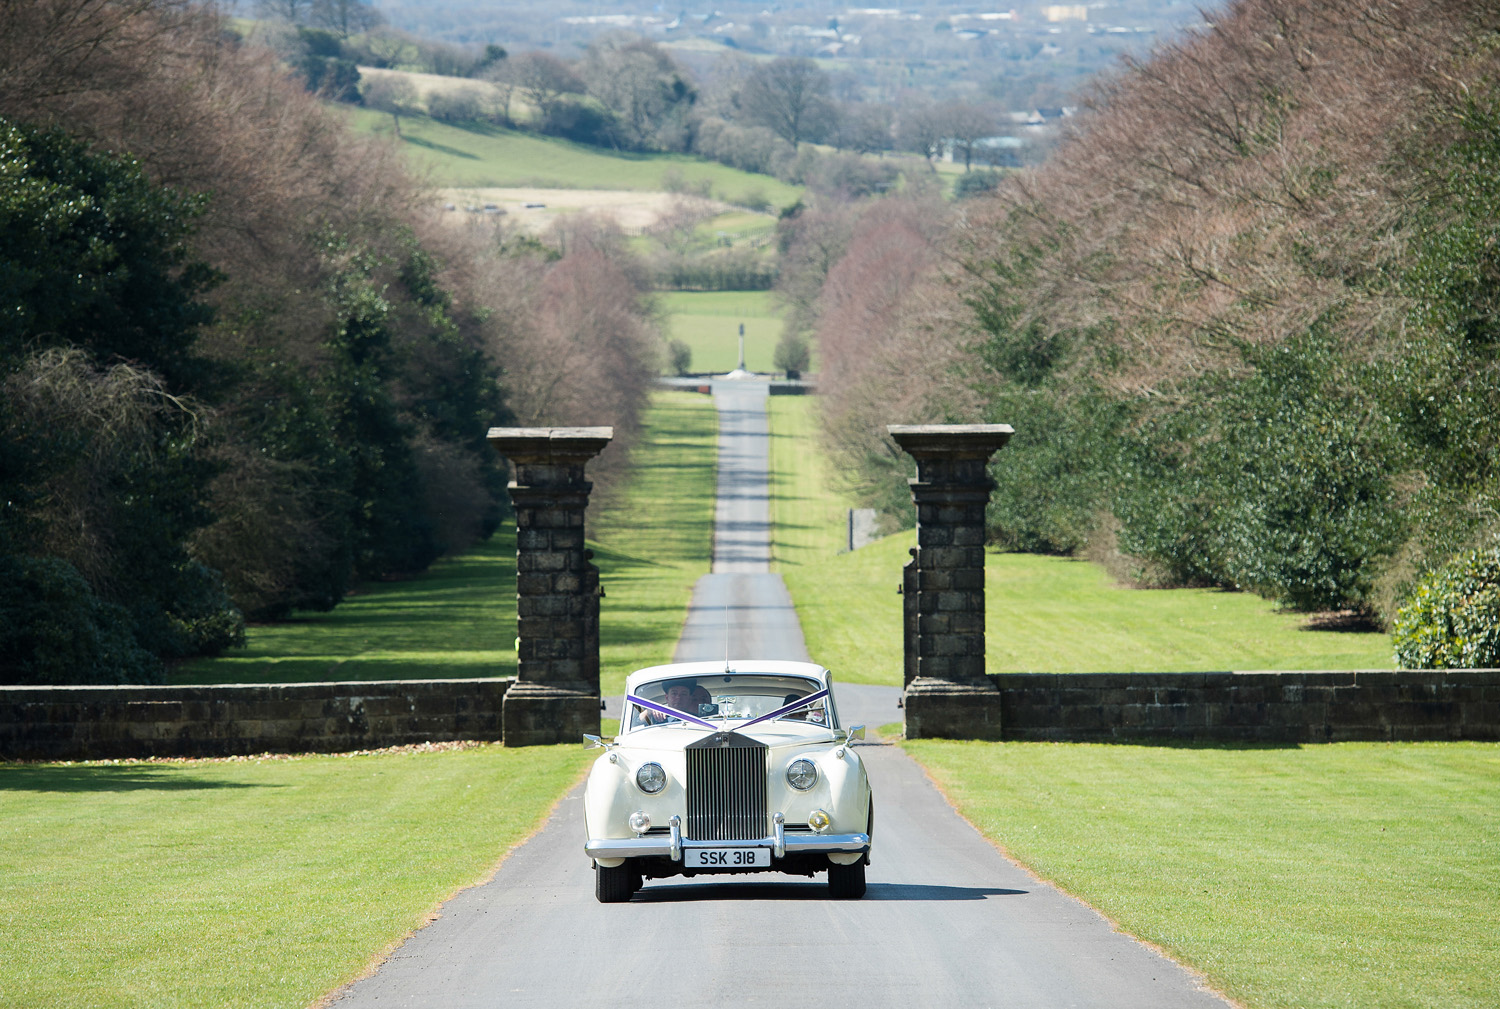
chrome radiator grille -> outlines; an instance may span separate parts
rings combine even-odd
[[[721,741],[716,735],[687,747],[687,837],[697,840],[747,840],[767,837],[766,746],[745,737],[732,734]]]

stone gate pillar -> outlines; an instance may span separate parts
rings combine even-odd
[[[989,457],[1007,443],[1014,429],[1007,425],[890,425],[887,430],[900,447],[917,460],[917,477],[909,482],[917,514],[918,545],[904,573],[907,613],[904,708],[906,735],[910,738],[930,737],[999,739],[1001,734],[1000,694],[985,671],[984,515],[993,485],[986,470]]]
[[[514,464],[514,477],[508,487],[517,517],[517,554],[518,673],[516,683],[506,692],[502,708],[502,736],[508,747],[578,741],[584,733],[598,733],[600,724],[599,573],[585,547],[585,514],[592,484],[584,478],[585,465],[613,439],[611,427],[577,428],[491,428],[487,440]]]

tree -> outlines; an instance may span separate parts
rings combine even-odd
[[[635,149],[658,147],[680,150],[686,125],[685,114],[696,99],[696,93],[686,73],[664,49],[646,40],[630,37],[614,37],[593,44],[583,62],[582,75],[589,93],[616,115],[620,146]],[[668,126],[675,121],[677,125],[674,138]]]
[[[383,17],[379,12],[363,0],[312,0],[310,17],[313,23],[332,32],[341,39],[347,39],[352,35],[367,31],[383,23]]]
[[[890,149],[892,142],[892,117],[889,107],[859,102],[852,102],[841,105],[833,121],[833,126],[826,139],[836,148],[860,154],[880,152]]]
[[[782,57],[757,67],[745,81],[739,96],[740,115],[749,123],[767,128],[795,147],[804,141],[821,139],[832,126],[834,115],[829,77],[811,59]]]
[[[941,155],[947,127],[942,108],[926,98],[915,97],[906,99],[900,106],[896,119],[896,142],[899,149],[917,153],[930,161]]]
[[[311,16],[315,0],[256,0],[255,9],[259,16],[266,19],[282,21],[292,25],[301,26],[307,24]]]
[[[970,170],[978,142],[993,135],[996,129],[997,117],[991,108],[961,103],[948,109],[945,118],[947,139],[951,140],[955,159],[962,157],[966,172]]]
[[[391,113],[397,137],[401,136],[399,117],[404,114],[408,115],[415,114],[420,108],[417,91],[410,79],[405,74],[391,73],[368,79],[363,91],[364,104],[371,109]]]
[[[529,51],[506,60],[504,67],[506,76],[512,81],[524,100],[536,110],[538,120],[545,120],[562,102],[565,95],[584,93],[586,89],[583,81],[566,62],[546,52]]]

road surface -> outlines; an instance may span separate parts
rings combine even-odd
[[[1064,1009],[1222,1009],[1228,1003],[1204,990],[1180,967],[1113,929],[1101,916],[1005,859],[951,809],[913,761],[896,747],[873,742],[861,747],[877,802],[875,842],[864,900],[831,901],[824,881],[776,875],[730,877],[728,882],[649,881],[628,904],[600,905],[594,898],[592,869],[584,856],[581,789],[566,796],[543,829],[507,859],[491,882],[464,892],[443,906],[440,918],[404,943],[374,975],[345,989],[334,1004],[340,1009],[410,1006],[499,1007],[671,1005],[674,1009],[759,1005]],[[719,508],[714,565],[695,589],[689,620],[676,656],[680,660],[720,658],[727,644],[734,657],[806,658],[805,646],[783,582],[769,568],[764,384],[716,382],[714,393],[721,416]],[[875,726],[899,719],[895,688],[845,686],[837,692],[841,720]]]

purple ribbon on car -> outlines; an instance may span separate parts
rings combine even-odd
[[[654,712],[713,730],[721,728],[701,718],[627,692],[625,700]],[[780,717],[810,705],[814,702],[830,695],[828,687],[800,698],[796,701],[743,723],[737,728],[742,730],[760,722]]]

